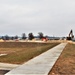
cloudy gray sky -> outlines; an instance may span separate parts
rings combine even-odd
[[[31,32],[35,35],[38,35],[38,32],[42,32],[46,35],[55,36],[67,36],[72,28],[73,31],[75,35],[75,26],[74,28],[75,24],[75,0],[0,0],[0,35],[7,35],[5,34],[12,35],[21,35],[23,33],[29,34],[27,33]]]

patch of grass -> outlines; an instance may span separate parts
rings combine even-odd
[[[75,44],[68,44],[65,49],[63,55],[64,58],[68,58],[72,56],[75,56]]]
[[[14,43],[3,43],[5,44],[2,43],[0,47],[0,52],[9,54],[5,56],[1,56],[0,58],[0,62],[10,63],[17,64],[21,64],[35,57],[36,56],[37,56],[42,53],[53,47],[57,45],[59,43],[19,43],[19,46],[17,42],[16,44]],[[7,44],[7,46],[3,46],[6,44]],[[2,44],[3,44],[3,45],[2,46]],[[15,45],[14,46],[14,44],[15,44]],[[12,46],[13,46],[13,47],[12,48]]]

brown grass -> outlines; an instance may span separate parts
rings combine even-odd
[[[42,53],[53,47],[57,45],[59,43],[32,43],[18,42],[2,42],[4,43],[0,43],[0,55],[2,53],[3,54],[4,53],[8,55],[4,56],[1,56],[0,58],[0,62],[10,63],[17,64],[21,64],[29,60]]]

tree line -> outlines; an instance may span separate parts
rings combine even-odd
[[[35,38],[36,38],[33,34],[34,33],[29,33],[28,36],[29,37],[27,37],[25,33],[22,33],[22,37],[21,35],[20,39],[24,40],[28,38],[30,41],[31,40]],[[7,40],[15,40],[19,38],[19,36],[18,35],[14,36],[10,36],[6,35],[5,36],[1,36],[0,39]],[[45,35],[41,32],[39,32],[37,38],[40,38],[38,39],[46,38],[46,36],[43,36]]]

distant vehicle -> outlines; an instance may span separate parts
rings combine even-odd
[[[67,38],[67,40],[72,40],[74,38],[73,31],[71,30]]]

